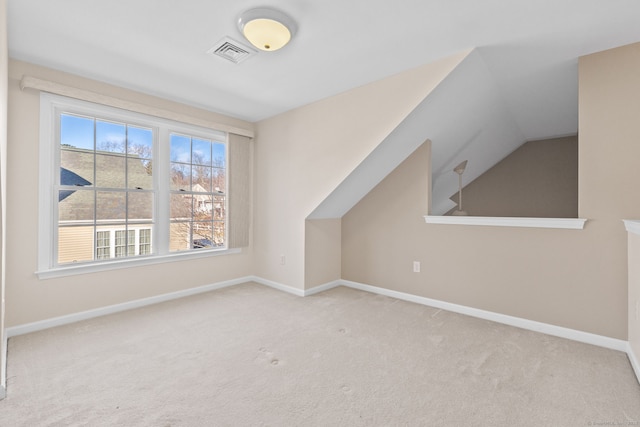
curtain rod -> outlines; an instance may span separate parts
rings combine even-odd
[[[20,85],[21,91],[28,88],[100,104],[135,112],[189,124],[218,130],[234,134],[254,138],[254,130],[245,129],[197,118],[188,115],[125,100],[82,89],[76,88],[58,83],[26,75],[24,75],[21,80]]]

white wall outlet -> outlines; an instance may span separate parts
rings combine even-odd
[[[418,273],[420,272],[420,262],[418,261],[414,261],[413,264],[413,272]]]
[[[286,259],[285,255],[280,255],[280,265],[285,265],[286,263]]]

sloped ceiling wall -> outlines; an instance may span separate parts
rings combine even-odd
[[[463,177],[463,184],[472,181],[525,142],[525,138],[507,107],[479,51],[474,49],[459,64],[347,177],[309,216],[310,219],[340,218],[347,212],[387,175],[427,139],[432,141],[432,198],[431,215],[442,215],[456,205],[448,198],[457,190],[458,182],[457,175],[452,171],[453,167],[463,160],[470,160]]]
[[[253,241],[256,258],[256,275],[286,285],[301,287],[304,281],[305,220],[324,200],[333,195],[363,162],[369,164],[359,184],[358,193],[363,194],[387,173],[378,171],[370,163],[380,151],[377,147],[390,135],[394,133],[399,126],[416,108],[468,55],[470,51],[463,51],[446,58],[293,110],[257,123],[254,157],[255,161],[254,214]],[[356,202],[351,193],[347,191],[347,200],[329,204],[343,212]],[[390,162],[378,156],[385,168],[391,171],[400,160],[395,158]],[[405,157],[414,148],[408,147],[396,157]],[[366,174],[372,170],[378,175],[374,179],[368,178]],[[421,139],[411,144],[420,144],[425,140]],[[389,152],[393,153],[395,147],[391,144]]]

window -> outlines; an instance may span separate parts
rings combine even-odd
[[[138,246],[140,255],[147,255],[151,253],[151,229],[142,229],[139,233],[139,242]]]
[[[127,230],[121,229],[112,229],[106,230],[102,229],[96,232],[96,260],[104,259],[119,258],[138,255],[147,255],[151,253],[151,228],[132,228]]]
[[[132,230],[117,230],[115,233],[115,257],[124,257],[132,255],[135,255],[135,232]]]
[[[41,172],[40,195],[41,199],[39,265],[41,271],[72,266],[102,264],[124,259],[141,258],[227,249],[227,135],[222,132],[48,94],[41,94],[41,135],[40,168]]]
[[[110,259],[110,231],[98,231],[96,234],[96,259]]]
[[[60,171],[57,193],[58,228],[57,241],[58,264],[110,259],[111,255],[105,253],[105,242],[110,233],[96,230],[106,227],[122,229],[115,232],[116,246],[115,257],[134,256],[136,251],[127,249],[127,230],[133,226],[143,224],[152,226],[154,217],[153,146],[153,128],[69,112],[60,108],[55,116],[59,131],[56,136],[59,164],[56,168]],[[96,234],[95,249],[92,238]]]
[[[223,247],[225,242],[226,190],[225,145],[213,140],[197,138],[172,132],[170,140],[171,180],[170,220],[171,224],[171,250],[182,250],[215,247]]]

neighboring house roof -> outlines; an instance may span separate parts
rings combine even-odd
[[[60,181],[61,185],[85,186],[92,185],[92,183],[75,173],[61,166],[60,175]],[[59,194],[59,202],[65,199],[75,192],[74,190],[62,190]]]
[[[107,191],[107,189],[124,189],[127,184],[130,189],[153,189],[151,165],[151,159],[141,159],[137,155],[89,150],[72,147],[61,147],[61,185],[78,185],[78,191],[62,190],[59,196],[59,220],[64,221],[79,221],[94,220],[94,206],[93,191],[84,191],[90,188],[94,190],[93,181],[96,187],[106,189],[97,193],[98,199],[96,213],[98,220],[124,220],[124,214],[128,208],[129,219],[152,219],[152,208],[153,196],[149,193],[140,192],[131,194],[127,202],[124,193],[115,191]],[[125,179],[125,173],[128,178],[128,183]],[[94,162],[96,166],[94,177]]]

